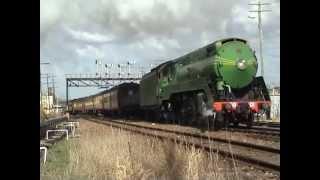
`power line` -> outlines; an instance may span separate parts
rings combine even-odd
[[[262,10],[262,6],[265,5],[271,5],[271,3],[262,3],[260,0],[256,3],[250,3],[247,5],[252,6],[257,6],[258,10],[249,10],[249,12],[257,13],[258,15],[258,20],[259,42],[260,56],[261,72],[261,76],[264,76],[264,66],[263,59],[262,42],[262,22],[261,13],[264,12],[271,12],[271,10]],[[248,18],[254,19],[256,17],[252,17],[248,16]]]

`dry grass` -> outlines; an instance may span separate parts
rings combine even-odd
[[[85,121],[81,121],[81,135],[80,139],[73,139],[70,143],[67,148],[69,160],[63,171],[59,171],[52,169],[42,169],[42,179],[90,179],[94,180],[107,179],[117,179],[121,180],[132,179],[183,179],[192,180],[213,179],[217,180],[228,179],[239,179],[235,172],[233,167],[228,166],[227,163],[220,159],[217,154],[206,154],[192,147],[186,147],[174,143],[164,142],[151,138],[131,134],[121,130],[100,125]]]

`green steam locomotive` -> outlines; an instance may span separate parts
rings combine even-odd
[[[161,121],[174,122],[178,122],[179,124],[206,125],[211,128],[219,128],[227,126],[231,123],[236,126],[240,123],[245,123],[250,127],[254,119],[255,115],[264,113],[268,116],[270,112],[270,98],[263,77],[256,77],[258,65],[255,53],[251,48],[246,40],[238,38],[229,38],[217,41],[176,59],[161,64],[143,76],[140,85],[140,108],[142,109],[146,119],[157,119]]]

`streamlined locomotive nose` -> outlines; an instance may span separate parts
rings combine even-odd
[[[216,49],[217,53],[215,57],[214,65],[216,76],[220,78],[224,83],[228,85],[233,89],[239,89],[243,88],[248,85],[253,81],[253,77],[255,77],[257,70],[257,60],[253,51],[248,44],[237,40],[229,41],[224,43]]]

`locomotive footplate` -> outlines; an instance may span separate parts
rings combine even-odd
[[[256,113],[262,110],[266,110],[270,109],[271,102],[269,101],[221,101],[217,102],[214,102],[213,105],[213,109],[215,112],[219,112],[224,111],[231,112],[242,111],[246,109],[250,109],[253,113]]]

